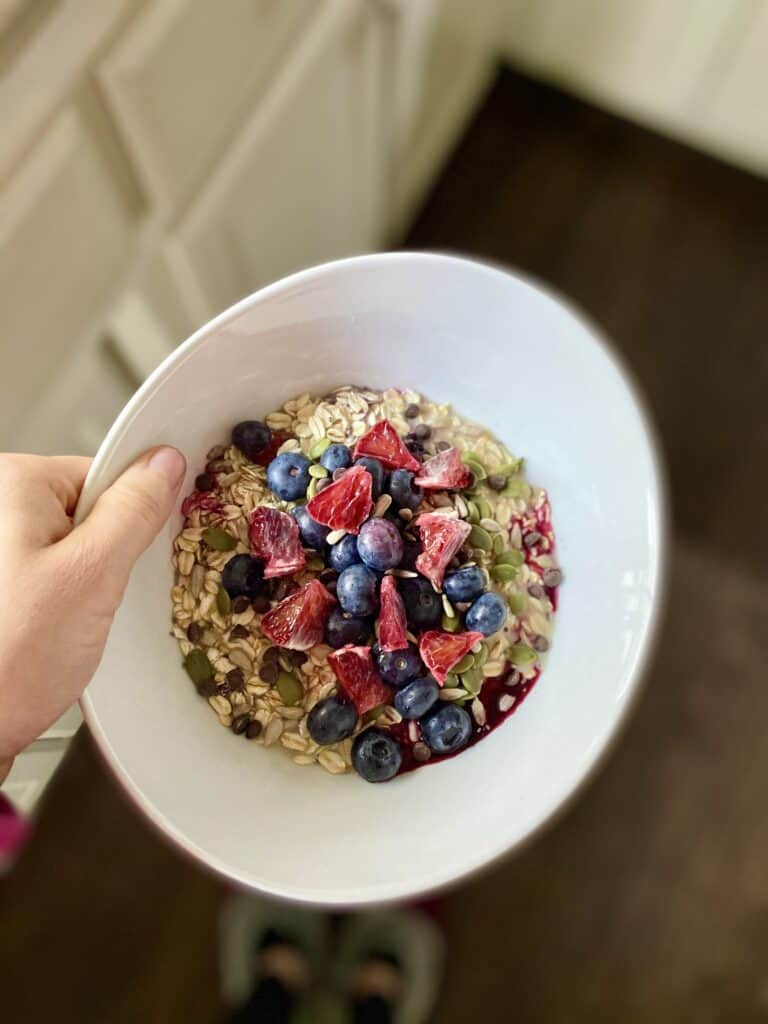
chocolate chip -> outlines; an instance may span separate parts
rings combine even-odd
[[[211,677],[209,677],[200,681],[196,686],[197,691],[200,696],[207,698],[214,696],[217,691],[217,686],[215,680]]]
[[[487,477],[487,485],[493,490],[499,492],[503,490],[507,483],[507,478],[501,474],[492,474]]]
[[[425,453],[424,445],[417,439],[414,438],[406,440],[406,446],[410,453],[417,458],[421,459]]]
[[[332,477],[332,481],[335,482],[339,480],[343,476],[346,471],[345,467],[339,467],[333,471]]]
[[[215,489],[216,485],[216,480],[214,476],[206,472],[197,476],[195,482],[195,489],[201,492],[209,492]]]
[[[304,665],[308,659],[308,655],[304,651],[292,650],[288,652],[288,659],[294,666],[298,668]]]
[[[280,649],[276,646],[270,646],[264,653],[262,659],[263,663],[277,663],[280,653]]]
[[[238,624],[231,629],[229,636],[230,640],[245,639],[249,638],[250,634],[249,630],[245,626]]]
[[[242,595],[237,597],[232,601],[231,608],[232,613],[237,614],[241,614],[249,608],[251,603],[248,597]]]
[[[511,687],[517,686],[522,680],[522,675],[516,668],[512,668],[504,681],[506,686]]]
[[[245,732],[246,739],[254,739],[260,736],[263,729],[262,722],[255,720],[248,723]]]
[[[231,727],[232,731],[237,735],[240,735],[246,732],[250,723],[249,714],[244,714],[233,719]]]
[[[416,440],[422,442],[427,440],[431,437],[432,431],[430,426],[424,423],[420,423],[413,428],[412,433]]]
[[[322,570],[319,574],[318,579],[325,585],[337,578],[337,573],[332,569],[327,568]]]
[[[531,640],[531,645],[537,652],[542,653],[546,652],[549,648],[550,645],[548,640],[543,635],[535,635]]]
[[[243,688],[245,680],[243,671],[239,667],[231,669],[226,675],[226,681],[231,690],[239,690]]]
[[[438,441],[436,445],[436,452],[443,452],[449,450],[451,447],[450,443],[445,441]]]
[[[530,596],[536,599],[540,599],[545,597],[545,593],[544,587],[537,583],[533,583],[528,586],[527,590]]]
[[[187,629],[187,636],[190,642],[196,645],[200,643],[204,634],[204,628],[200,623],[192,622]]]
[[[523,536],[523,543],[527,548],[531,548],[537,545],[542,539],[542,535],[537,531],[533,530],[526,532]]]
[[[424,742],[416,742],[412,749],[414,760],[422,763],[428,761],[431,757],[431,749]]]
[[[270,599],[265,595],[256,596],[251,603],[254,611],[258,614],[262,614],[270,609]]]
[[[411,403],[406,407],[405,412],[405,417],[408,419],[413,419],[417,417],[420,413],[420,406],[414,403]]]
[[[270,685],[274,685],[280,673],[280,668],[277,662],[263,662],[259,671],[259,678],[264,682]]]
[[[545,570],[542,576],[542,580],[545,586],[551,588],[559,586],[562,581],[562,572],[558,569],[551,568]]]
[[[326,487],[330,486],[333,481],[328,477],[318,479],[316,487],[316,493],[318,493],[325,489]]]

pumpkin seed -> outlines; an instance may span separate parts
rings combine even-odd
[[[473,500],[467,500],[467,519],[470,524],[475,524],[479,523],[480,516],[478,508]]]
[[[536,660],[536,652],[526,644],[518,643],[510,647],[508,653],[508,659],[512,664],[517,666],[530,664]]]
[[[236,546],[238,540],[221,528],[215,526],[204,529],[202,539],[208,547],[214,550],[223,552],[232,551]]]
[[[219,614],[223,617],[229,616],[231,609],[231,600],[227,591],[222,587],[220,587],[216,596],[216,603]]]
[[[318,440],[310,447],[309,452],[310,457],[317,460],[331,444],[330,438],[323,437]]]
[[[461,623],[458,616],[450,617],[444,614],[442,617],[442,629],[447,632],[454,633],[459,632],[461,628]]]
[[[508,596],[507,601],[510,611],[514,615],[518,615],[522,612],[525,602],[525,596],[521,593],[517,593]]]
[[[481,668],[484,666],[488,658],[489,654],[488,646],[484,644],[481,644],[480,649],[477,654],[474,655],[474,663],[476,667]]]
[[[328,476],[328,470],[323,466],[316,464],[310,466],[308,471],[310,476],[317,479],[322,479]]]
[[[481,497],[477,497],[476,503],[481,519],[493,519],[493,511],[488,501]]]
[[[460,687],[460,680],[458,676],[455,672],[451,672],[446,675],[446,678],[444,684],[444,689],[454,689]]]
[[[214,671],[205,652],[199,648],[193,648],[186,656],[183,663],[186,671],[193,683],[198,684],[214,676]]]
[[[492,540],[493,545],[492,549],[495,556],[501,555],[505,551],[506,544],[503,533],[497,533],[493,535]]]
[[[276,687],[284,705],[289,706],[294,706],[303,698],[303,688],[302,684],[296,676],[291,673],[285,672],[281,672],[278,676],[276,683]]]
[[[518,567],[522,566],[525,560],[525,557],[522,551],[515,549],[508,549],[498,556],[497,561],[497,565],[501,566],[502,565]]]
[[[470,670],[475,664],[475,656],[468,652],[455,666],[454,665],[452,670],[455,674],[462,675]]]
[[[314,572],[320,572],[326,567],[323,559],[318,556],[311,556],[307,559],[306,566],[307,569]]]
[[[508,482],[502,493],[501,491],[502,496],[512,498],[518,498],[522,496],[524,487],[525,485],[523,480],[519,478],[511,478]]]
[[[508,476],[519,473],[522,468],[524,459],[518,458],[501,465],[492,471],[496,474]]]
[[[472,471],[477,481],[484,480],[487,474],[484,467],[477,457],[468,452],[462,459],[464,465]]]
[[[311,477],[307,491],[307,499],[309,500],[316,495],[317,491],[318,478],[314,477]]]
[[[481,668],[473,667],[468,671],[461,674],[462,684],[467,691],[474,696],[477,696],[481,690],[484,678]]]
[[[489,553],[492,549],[492,538],[488,532],[478,525],[473,525],[469,537],[469,542],[473,548],[478,548]]]
[[[514,581],[518,575],[518,570],[514,566],[506,564],[499,564],[490,568],[490,575],[495,582],[505,583]]]

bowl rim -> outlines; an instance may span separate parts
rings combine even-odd
[[[86,688],[79,702],[87,726],[110,774],[150,825],[189,860],[231,883],[297,904],[342,909],[386,904],[430,896],[466,880],[524,848],[560,816],[587,787],[610,754],[637,703],[648,668],[656,648],[667,599],[670,512],[667,481],[659,436],[645,399],[623,358],[596,323],[556,289],[532,276],[494,263],[444,252],[397,250],[353,256],[314,265],[286,276],[242,298],[197,329],[155,368],[118,414],[93,459],[74,516],[75,525],[82,520],[105,484],[99,480],[104,462],[111,456],[129,425],[165,381],[209,335],[259,303],[301,285],[363,264],[425,263],[458,265],[477,273],[513,279],[549,303],[560,307],[584,328],[620,377],[635,411],[648,452],[650,468],[649,483],[653,498],[651,512],[656,525],[654,583],[650,612],[634,664],[630,667],[620,703],[606,732],[590,752],[585,768],[569,789],[542,809],[534,826],[516,840],[500,839],[491,853],[468,858],[465,868],[425,888],[412,889],[401,883],[381,887],[381,892],[341,893],[319,899],[297,886],[293,890],[255,880],[201,849],[159,810],[127,773],[100,722],[90,694]]]

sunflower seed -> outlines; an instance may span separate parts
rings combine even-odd
[[[477,696],[472,702],[471,707],[472,714],[478,726],[483,727],[486,723],[486,712],[484,706]]]
[[[516,698],[508,694],[503,694],[498,701],[498,707],[500,712],[505,713],[510,710],[516,702]]]
[[[264,742],[265,746],[271,746],[279,739],[282,734],[284,728],[282,719],[277,715],[269,720],[264,730]]]

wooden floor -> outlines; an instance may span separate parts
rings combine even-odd
[[[761,529],[766,504],[768,321],[768,185],[526,80],[505,72],[455,155],[407,241],[411,247],[459,250],[522,268],[570,296],[608,331],[643,385],[661,430],[671,473],[676,539],[669,614],[644,698],[624,737],[600,775],[557,824],[519,856],[454,893],[447,903],[450,961],[437,1022],[656,1023],[764,1022],[768,1017],[768,745],[764,738],[768,717],[767,532]],[[101,767],[86,736],[81,736],[47,796],[32,849],[0,887],[0,1020],[25,1024],[196,1024],[212,1020],[217,1007],[213,930],[222,887],[171,851],[135,815]]]

